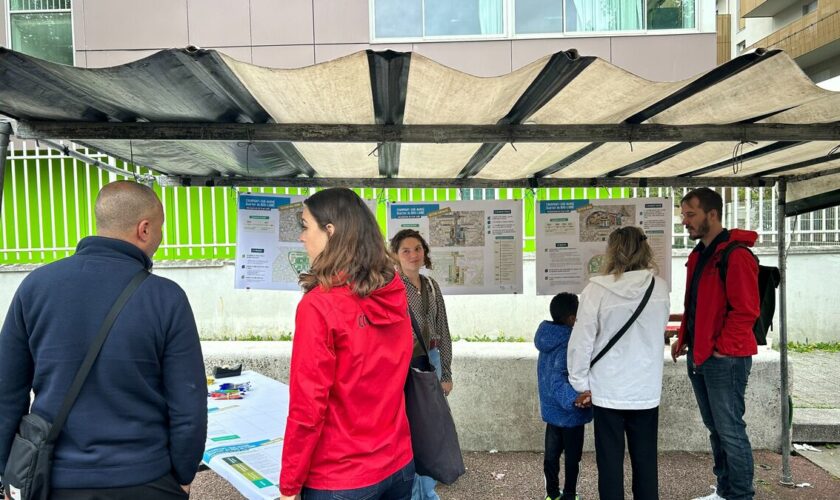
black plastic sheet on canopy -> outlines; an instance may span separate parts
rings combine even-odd
[[[529,185],[650,185],[655,182],[760,185],[783,176],[787,181],[788,215],[840,204],[840,155],[832,150],[840,143],[840,94],[818,88],[783,52],[759,50],[739,57],[701,75],[679,82],[650,82],[594,57],[580,56],[576,51],[559,52],[500,77],[480,78],[453,70],[415,53],[364,51],[318,65],[295,69],[271,69],[240,62],[212,50],[170,49],[119,67],[88,69],[54,64],[0,48],[0,113],[17,121],[16,134],[24,138],[67,139],[156,170],[172,182],[190,185],[272,184],[281,185],[325,185],[353,182],[359,185]],[[697,131],[703,125],[718,126],[709,136]],[[771,132],[751,140],[755,131]]]

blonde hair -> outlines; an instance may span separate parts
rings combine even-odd
[[[647,269],[657,270],[657,266],[653,260],[653,252],[642,229],[634,226],[625,226],[614,231],[609,235],[607,247],[606,262],[604,274],[614,275],[617,280],[625,272]]]
[[[303,201],[318,225],[325,231],[328,224],[332,224],[334,229],[323,250],[311,263],[310,271],[300,274],[299,282],[304,290],[308,291],[320,285],[325,291],[337,286],[348,285],[357,296],[364,297],[389,283],[395,276],[394,263],[386,248],[383,236],[373,214],[363,201],[352,190],[345,188],[333,188],[320,191]]]

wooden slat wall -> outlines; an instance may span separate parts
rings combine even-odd
[[[778,48],[786,51],[790,56],[795,58],[824,46],[840,38],[840,0],[820,0],[816,11],[812,12],[793,22],[754,44],[750,48],[760,47],[771,48]]]
[[[731,58],[731,15],[727,14],[720,15],[717,15],[716,23],[717,43],[717,64],[719,65],[730,60]]]

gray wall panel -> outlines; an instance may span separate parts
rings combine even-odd
[[[500,40],[499,41],[453,42],[414,44],[414,50],[435,61],[463,72],[484,77],[502,75],[511,72],[511,40]]]
[[[685,79],[716,67],[716,34],[692,34],[684,35],[634,36],[612,37],[612,63],[641,77],[656,81],[675,81]]]
[[[368,10],[369,6],[368,0],[314,0],[314,13],[315,19],[314,26],[315,44],[328,44],[369,43],[370,35]]]
[[[297,68],[311,65],[315,63],[315,51],[313,45],[291,45],[289,46],[273,46],[253,47],[252,51],[253,57],[253,64],[267,67],[278,68]]]
[[[251,0],[251,19],[252,41],[253,45],[285,45],[308,44],[314,44],[312,0],[264,0]]]
[[[189,44],[205,48],[226,46],[228,47],[247,46],[251,45],[251,35],[249,2],[222,0],[188,0]]]
[[[543,39],[522,39],[514,40],[512,44],[512,69],[516,70],[544,56],[571,49],[577,49],[582,56],[596,56],[606,60],[610,59],[610,38],[565,38]]]
[[[176,48],[188,46],[187,0],[86,0],[84,6],[85,11],[84,30],[87,50],[120,50]]]

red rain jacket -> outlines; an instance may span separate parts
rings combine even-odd
[[[390,283],[364,298],[357,297],[346,285],[326,291],[319,287],[305,294],[298,306],[290,372],[290,404],[283,449],[280,488],[282,495],[296,495],[304,485],[313,489],[338,490],[361,488],[378,483],[407,465],[413,459],[408,422],[405,411],[404,386],[412,353],[413,341],[405,289],[397,274]]]
[[[695,366],[699,366],[711,356],[713,351],[727,356],[742,357],[757,354],[757,345],[753,331],[753,326],[760,313],[758,291],[758,266],[754,257],[746,251],[737,249],[729,255],[726,287],[721,279],[718,265],[722,252],[727,246],[738,243],[752,247],[757,238],[757,232],[735,229],[731,229],[729,240],[719,244],[701,272],[699,287],[697,292],[698,302],[696,306],[693,359]],[[686,287],[684,304],[687,308],[693,275],[701,252],[692,252],[688,257]],[[686,318],[680,326],[678,338],[680,346],[685,342]]]

